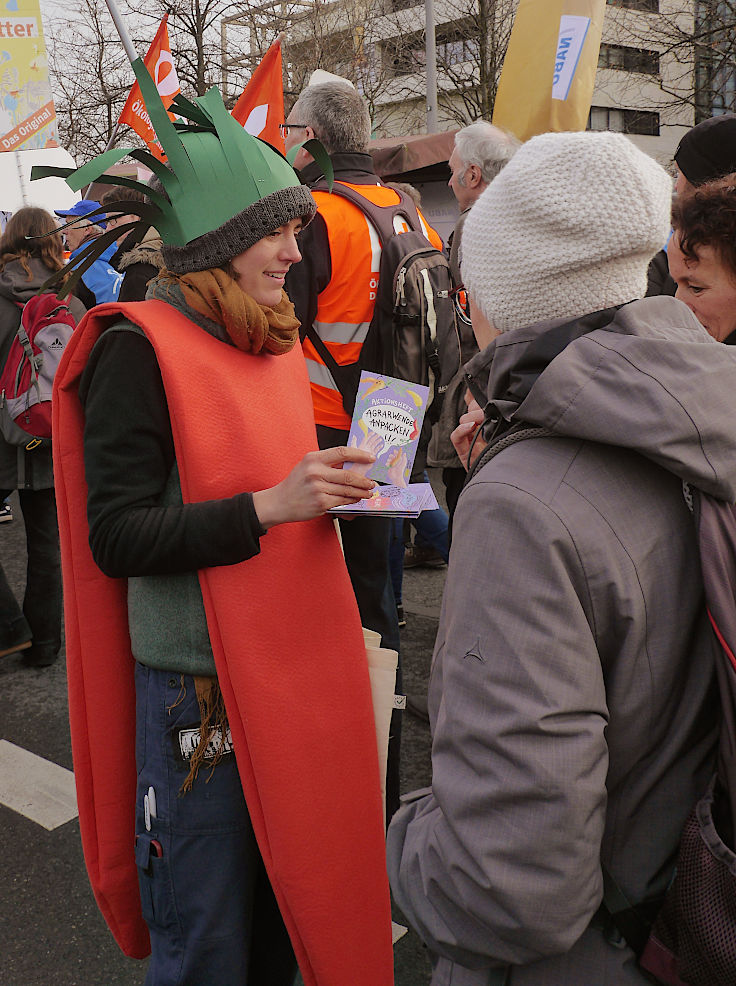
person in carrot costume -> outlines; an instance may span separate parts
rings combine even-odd
[[[327,508],[369,497],[373,482],[340,467],[357,452],[343,448],[317,452],[308,381],[292,306],[283,290],[285,274],[300,258],[297,236],[316,211],[313,198],[278,151],[248,135],[229,115],[216,88],[191,103],[180,96],[174,109],[182,119],[172,124],[140,59],[133,65],[169,165],[142,151],[112,151],[64,178],[79,188],[127,152],[148,164],[160,179],[164,192],[146,188],[147,202],[119,204],[161,232],[165,265],[143,302],[98,306],[74,334],[55,381],[54,442],[64,577],[71,730],[85,860],[97,901],[118,943],[128,956],[150,956],[147,986],[286,986],[294,981],[297,960],[306,986],[389,986],[393,982],[390,915],[376,742],[367,666],[357,607]],[[67,286],[105,242],[104,235],[67,272]]]

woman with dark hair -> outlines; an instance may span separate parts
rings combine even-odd
[[[5,266],[17,260],[25,272],[27,281],[32,279],[33,259],[38,260],[50,273],[60,270],[64,263],[62,234],[48,235],[44,234],[54,234],[57,224],[49,212],[39,207],[24,207],[10,217],[0,240],[0,271],[5,271]],[[36,242],[28,242],[27,237],[45,236]]]
[[[685,196],[696,189],[730,174],[736,167],[736,115],[727,113],[703,121],[687,131],[680,141],[673,157],[676,180],[674,190],[676,197]],[[649,265],[647,296],[676,295],[676,285],[669,269],[668,258],[669,242],[654,258]]]
[[[7,444],[0,436],[0,501],[17,488],[25,524],[28,556],[26,585],[22,615],[0,568],[0,656],[24,649],[24,663],[37,667],[50,665],[57,659],[61,645],[62,589],[55,501],[50,447],[39,446],[31,451]],[[62,236],[55,232],[57,224],[51,214],[41,208],[25,207],[11,217],[0,240],[0,368],[4,365],[20,322],[22,307],[64,263]],[[76,322],[85,314],[85,307],[74,297],[69,297],[69,306]]]
[[[712,337],[729,345],[736,344],[736,173],[694,189],[677,200],[673,209],[674,234],[668,252],[670,271],[677,285],[676,297],[687,304]]]

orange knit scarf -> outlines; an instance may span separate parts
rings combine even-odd
[[[280,302],[274,307],[262,306],[244,292],[227,272],[219,268],[179,275],[163,269],[158,280],[178,283],[182,290],[185,302],[195,311],[223,326],[234,345],[243,351],[257,354],[264,351],[274,355],[279,355],[289,352],[298,340],[299,321],[295,317],[293,305],[283,290]]]

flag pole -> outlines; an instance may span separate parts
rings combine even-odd
[[[107,6],[124,48],[131,64],[138,58],[136,51],[123,21],[115,0],[105,0]]]
[[[107,6],[119,35],[127,56],[131,64],[136,60],[138,56],[131,39],[124,24],[119,10],[116,4],[115,0],[105,0]],[[114,145],[120,126],[120,120],[118,119],[105,148],[105,152],[109,151]],[[86,198],[86,195],[93,182],[90,182],[82,191],[82,198]]]
[[[436,51],[435,22],[434,7],[433,0],[425,0],[425,29],[426,35],[425,39],[426,55],[426,109],[427,113],[426,122],[427,133],[436,133],[438,129],[438,103],[437,80]]]

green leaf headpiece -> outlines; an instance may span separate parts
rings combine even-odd
[[[183,119],[172,121],[141,58],[132,63],[153,128],[168,160],[168,166],[145,149],[123,148],[110,149],[76,170],[42,166],[33,167],[31,180],[51,176],[63,177],[75,192],[101,177],[107,169],[128,155],[148,167],[159,179],[165,195],[134,179],[105,175],[105,183],[139,189],[147,196],[147,202],[115,201],[100,209],[101,214],[117,211],[139,215],[138,221],[109,232],[117,235],[138,225],[155,226],[162,238],[164,259],[168,268],[178,274],[222,265],[283,224],[295,218],[311,219],[316,208],[313,198],[284,157],[270,145],[248,134],[227,110],[216,86],[192,102],[178,94],[169,109]],[[107,234],[91,242],[75,259],[75,270],[91,264],[108,244]]]

